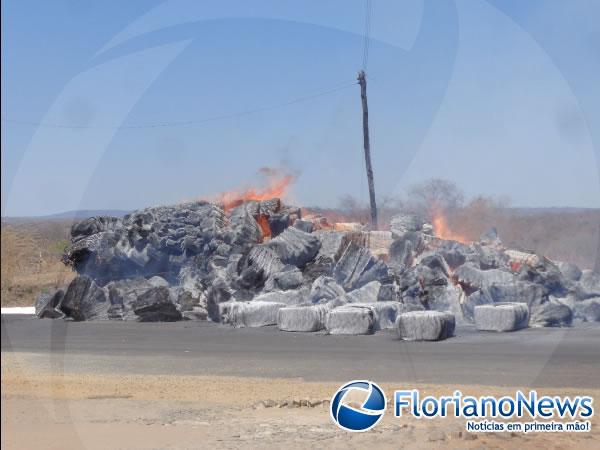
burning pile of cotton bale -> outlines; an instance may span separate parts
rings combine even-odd
[[[203,201],[142,209],[122,218],[94,217],[72,225],[72,243],[63,257],[79,274],[67,287],[39,298],[35,309],[39,317],[85,320],[129,320],[148,321],[209,320],[237,327],[275,326],[284,331],[325,331],[331,334],[369,334],[382,329],[396,328],[403,339],[443,339],[451,335],[455,325],[475,324],[480,329],[509,330],[527,326],[568,326],[575,320],[600,321],[600,276],[567,263],[556,263],[537,255],[506,249],[494,233],[488,233],[478,242],[467,244],[435,237],[432,227],[414,215],[398,215],[391,220],[390,231],[367,232],[359,223],[336,228],[317,217],[303,217],[299,208],[283,205],[279,199],[245,202],[230,208]],[[445,314],[420,314],[415,311],[437,311]],[[524,306],[511,307],[505,303],[518,303]]]

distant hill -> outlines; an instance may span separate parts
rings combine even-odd
[[[2,217],[2,221],[7,223],[16,222],[31,221],[58,220],[62,221],[67,220],[81,220],[89,217],[98,216],[109,216],[122,217],[132,211],[125,210],[75,210],[41,216],[6,217]]]

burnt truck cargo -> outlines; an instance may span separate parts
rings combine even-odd
[[[35,309],[38,317],[81,321],[92,320],[127,320],[146,321],[209,320],[238,327],[273,326],[285,331],[326,331],[331,334],[367,334],[402,325],[402,339],[443,339],[449,337],[454,324],[507,331],[521,328],[522,320],[508,327],[500,316],[507,302],[519,304],[507,312],[527,309],[529,326],[571,326],[582,321],[599,321],[600,275],[568,263],[551,261],[541,255],[504,248],[495,230],[485,234],[479,242],[465,243],[435,237],[431,226],[417,216],[406,214],[391,218],[390,231],[369,233],[362,224],[331,224],[321,216],[302,216],[298,208],[284,205],[279,199],[239,202],[229,206],[202,201],[146,208],[122,217],[93,217],[72,225],[71,242],[62,259],[78,273],[69,285],[39,297]]]

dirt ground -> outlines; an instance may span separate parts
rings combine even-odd
[[[597,449],[600,438],[597,418],[592,418],[592,431],[588,433],[531,433],[527,434],[495,433],[469,433],[465,431],[464,419],[434,419],[394,418],[388,397],[388,413],[375,428],[365,433],[348,433],[337,428],[329,418],[328,401],[341,383],[327,382],[309,382],[299,379],[251,378],[216,376],[190,376],[87,373],[63,373],[60,367],[48,372],[29,365],[20,353],[2,353],[2,449],[116,449],[266,448],[395,448],[418,449],[442,448],[473,449],[492,448]],[[421,392],[434,395],[449,394],[458,388],[471,395],[497,394],[514,394],[515,388],[472,386],[420,385]],[[598,391],[538,389],[547,394],[588,394],[597,398]],[[393,390],[407,388],[399,384],[383,383],[382,387],[389,395]]]

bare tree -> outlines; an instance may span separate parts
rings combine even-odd
[[[435,178],[411,186],[407,191],[408,196],[407,203],[408,208],[420,214],[425,214],[430,217],[439,211],[448,211],[455,210],[463,206],[464,202],[464,193],[453,181]]]

